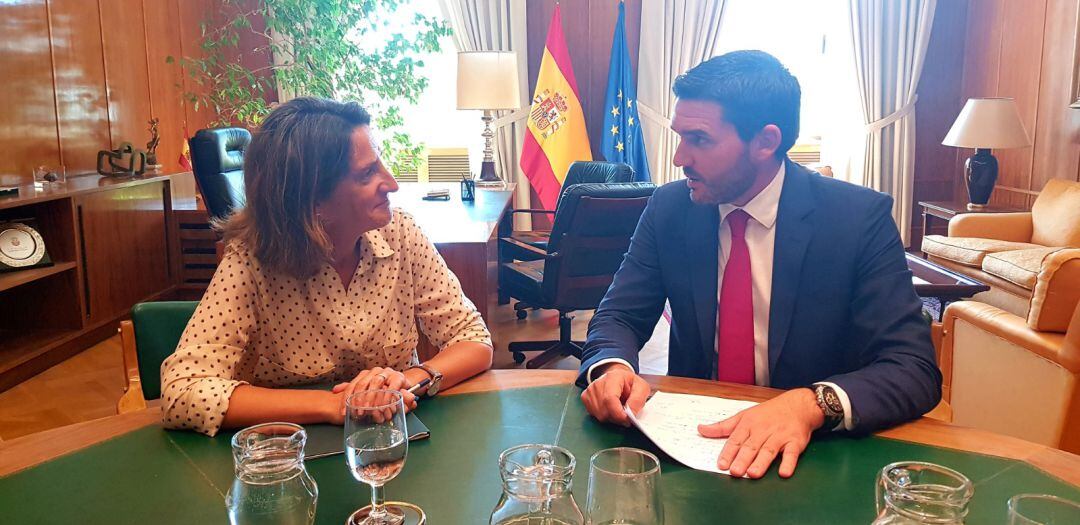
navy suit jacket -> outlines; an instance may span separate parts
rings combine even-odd
[[[829,380],[844,389],[851,402],[855,432],[865,432],[916,418],[934,408],[940,399],[941,381],[928,326],[915,293],[896,224],[891,216],[892,198],[869,189],[823,177],[787,159],[776,225],[768,345],[770,387],[789,389]],[[638,367],[638,351],[650,337],[666,301],[670,301],[672,316],[669,349],[669,375],[709,379],[716,367],[716,339],[719,207],[692,203],[685,180],[658,187],[638,223],[628,253],[590,324],[578,383],[583,385],[588,368],[602,359],[618,357]]]

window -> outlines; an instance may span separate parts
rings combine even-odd
[[[741,49],[759,49],[774,55],[798,78],[802,90],[800,134],[792,154],[794,158],[817,151],[821,153],[821,164],[831,164],[838,177],[845,177],[850,149],[855,142],[861,147],[863,123],[853,59],[847,1],[843,0],[727,0],[718,44],[720,53]],[[797,159],[809,160],[812,155]]]
[[[481,111],[456,110],[457,49],[451,36],[440,39],[441,51],[417,57],[424,63],[420,73],[428,79],[428,87],[415,104],[399,103],[406,129],[414,142],[425,144],[427,149],[464,148],[468,150],[471,171],[478,173],[483,152]],[[442,15],[438,2],[426,0],[413,0],[402,3],[392,15],[386,26],[387,35],[409,28],[416,13],[442,20]]]

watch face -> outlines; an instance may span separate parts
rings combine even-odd
[[[0,262],[10,267],[23,267],[32,266],[41,261],[45,254],[45,246],[42,238],[36,230],[22,223],[10,223],[0,227]]]

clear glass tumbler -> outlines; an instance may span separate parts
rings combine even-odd
[[[658,458],[651,453],[639,449],[622,447],[602,450],[591,456],[586,519],[586,525],[618,524],[657,525],[664,523],[664,516],[660,486],[660,466]]]
[[[877,525],[938,524],[962,524],[967,515],[969,502],[974,492],[973,484],[962,474],[952,469],[931,463],[909,461],[889,464],[882,469],[877,487],[877,518],[873,523]]]
[[[1080,505],[1076,502],[1055,496],[1042,494],[1020,494],[1009,499],[1008,504],[1009,525],[1049,525],[1080,524]]]
[[[234,459],[235,479],[226,498],[226,505],[230,522],[234,525],[258,524],[281,525],[309,525],[314,522],[318,493],[317,485],[306,470],[304,463],[304,447],[307,437],[303,427],[289,423],[268,423],[245,428],[234,435],[231,441]]]

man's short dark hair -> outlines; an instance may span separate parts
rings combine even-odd
[[[798,81],[779,60],[766,52],[755,50],[741,50],[731,52],[706,60],[678,77],[674,82],[673,91],[678,98],[716,102],[722,106],[724,119],[732,124],[743,141],[748,143],[765,125],[774,124],[781,130],[782,138],[776,152],[777,158],[783,158],[795,142],[799,131],[799,123],[801,90]]]

